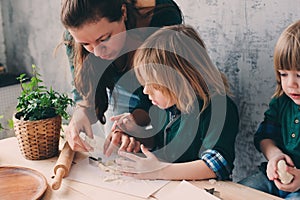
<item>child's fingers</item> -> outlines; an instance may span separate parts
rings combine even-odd
[[[285,160],[288,166],[294,167],[294,164],[292,160],[289,156],[285,156]]]
[[[297,174],[299,169],[298,169],[294,167],[290,167],[288,166],[286,170],[287,172],[293,175]]]
[[[135,169],[136,163],[133,161],[132,161],[122,158],[118,158],[115,160],[116,164],[118,164],[117,170],[124,172],[134,172],[137,170]]]
[[[110,139],[107,139],[107,141],[105,141],[105,149],[104,153],[106,156],[110,156],[114,150],[115,151],[118,147],[118,146],[121,141],[121,133],[122,132],[116,131],[112,133]]]
[[[123,157],[127,158],[133,161],[139,161],[140,159],[141,158],[137,156],[131,153],[130,153],[123,151],[119,151],[119,155]]]
[[[133,152],[134,148],[135,148],[136,142],[134,138],[132,137],[129,138],[129,143],[126,150],[129,152]]]
[[[103,153],[106,154],[106,152],[111,142],[112,136],[114,133],[115,132],[111,132],[106,138],[104,142],[103,149]]]
[[[105,151],[104,150],[104,154],[108,157],[111,155],[114,149],[113,144],[110,142],[109,142]]]
[[[155,157],[142,143],[140,146],[142,151],[146,156],[148,158],[154,158]]]
[[[278,175],[274,169],[275,168],[268,167],[267,170],[267,175],[268,179],[273,181],[274,180],[278,178]]]
[[[140,151],[140,147],[141,143],[138,141],[136,141],[135,147],[133,151],[134,153],[138,153]]]
[[[128,138],[128,136],[123,134],[121,137],[121,145],[119,149],[119,150],[124,151],[126,150],[130,142]]]

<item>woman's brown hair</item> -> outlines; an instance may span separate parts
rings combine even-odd
[[[182,20],[182,15],[180,10],[177,5],[172,3],[157,5],[143,7],[134,0],[62,0],[61,20],[66,29],[71,28],[79,28],[85,24],[95,22],[105,17],[111,22],[119,21],[122,17],[122,6],[126,5],[126,19],[125,24],[127,30],[139,27],[147,27],[154,15],[158,17],[161,14],[171,11],[172,12],[176,11]],[[74,71],[74,84],[77,91],[89,102],[93,102],[95,94],[95,89],[98,85],[97,96],[95,97],[97,114],[98,118],[103,118],[104,113],[107,109],[108,100],[107,97],[106,88],[113,89],[114,85],[113,80],[108,78],[104,78],[100,79],[101,83],[98,83],[99,75],[97,67],[94,67],[88,64],[84,63],[89,53],[83,46],[76,43],[68,32],[66,32],[68,40],[64,41],[65,44],[69,45],[68,48],[71,52],[73,57]],[[124,73],[131,68],[131,52],[126,55],[123,55],[119,60],[123,59],[124,63],[120,66],[115,65],[117,70]],[[114,74],[106,74],[106,76],[112,77]],[[115,70],[107,70],[113,73],[115,73]]]

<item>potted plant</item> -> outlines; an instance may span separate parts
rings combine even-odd
[[[32,65],[32,76],[29,80],[24,73],[17,78],[20,82],[22,91],[19,97],[18,96],[17,112],[13,117],[14,129],[22,155],[27,159],[32,160],[37,160],[49,158],[57,155],[58,153],[61,124],[61,118],[68,119],[67,107],[75,104],[66,94],[61,94],[53,90],[52,87],[48,90],[45,86],[41,85],[42,81],[35,65]]]

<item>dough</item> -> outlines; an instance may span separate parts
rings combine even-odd
[[[278,168],[277,172],[279,176],[280,181],[284,184],[289,184],[293,179],[293,175],[287,172],[286,169],[287,166],[285,160],[280,160],[277,164],[277,168]]]

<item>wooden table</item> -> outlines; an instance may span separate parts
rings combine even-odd
[[[43,198],[45,200],[56,200],[60,199],[81,200],[104,199],[108,200],[112,199],[121,200],[140,200],[143,198],[140,198],[109,190],[70,180],[64,179],[61,188],[58,190],[52,190],[50,186],[48,186],[47,190]],[[27,160],[22,156],[18,147],[17,139],[14,137],[0,140],[0,166],[4,166],[9,165],[26,167],[34,169],[42,173],[46,178],[49,185],[51,184],[53,175],[53,168],[56,162],[57,157],[45,160],[37,161],[33,161]],[[275,200],[282,199],[256,190],[255,190],[233,182],[222,181],[218,181],[214,183],[210,181],[191,181],[192,184],[200,188],[207,188],[205,189],[214,188],[219,193],[219,197],[224,200],[263,200]],[[178,185],[181,181],[172,181],[165,186],[151,197],[148,198],[151,200],[158,199],[167,194]]]

